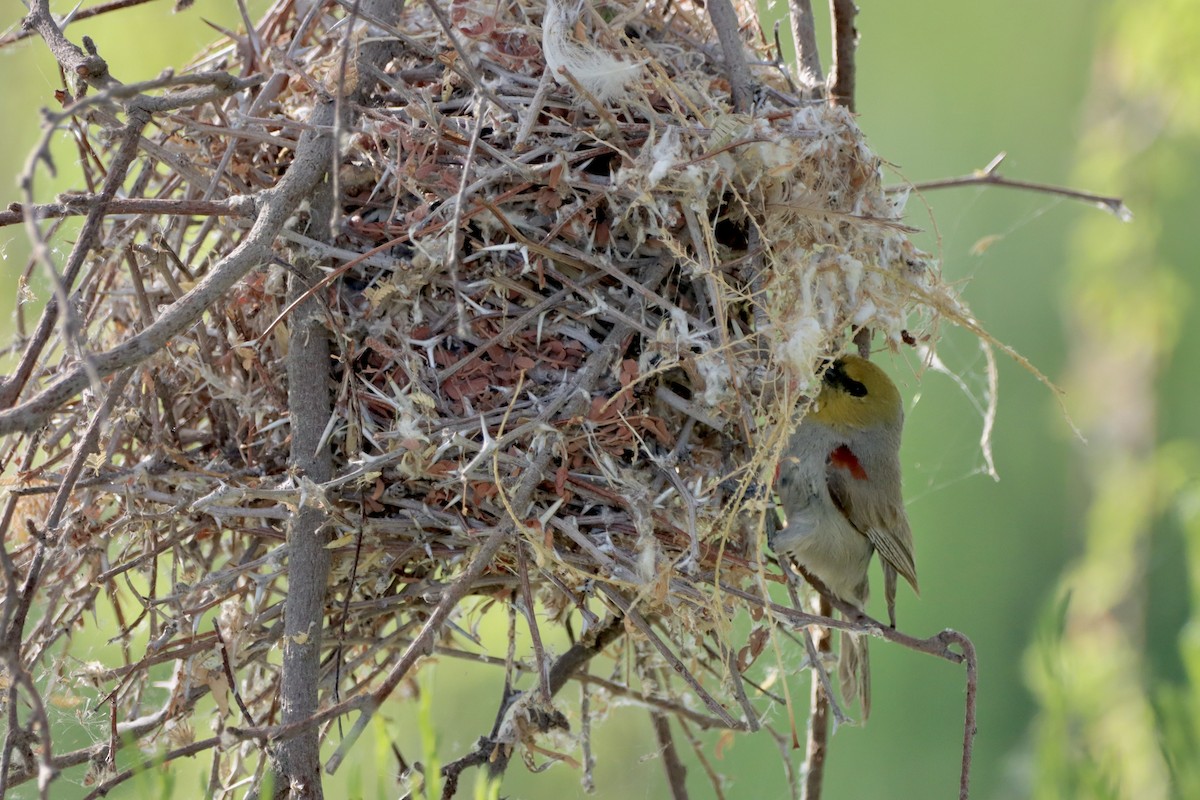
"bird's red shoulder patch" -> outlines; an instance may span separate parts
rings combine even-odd
[[[857,480],[868,480],[868,475],[856,455],[845,445],[841,445],[831,452],[828,460],[830,465],[849,471],[850,475]]]

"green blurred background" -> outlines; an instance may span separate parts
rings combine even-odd
[[[1005,150],[1004,175],[1122,196],[1136,216],[1128,225],[1092,207],[1042,194],[979,187],[937,191],[910,201],[911,219],[985,327],[1063,387],[1065,405],[1087,444],[1073,434],[1056,396],[1011,359],[998,354],[1001,392],[993,442],[999,483],[986,476],[980,446],[986,363],[974,336],[946,329],[938,353],[962,384],[929,370],[919,377],[915,356],[889,364],[911,403],[904,452],[909,507],[924,594],[900,599],[901,627],[919,636],[954,627],[974,639],[980,658],[979,725],[972,796],[982,800],[1033,797],[1200,798],[1200,653],[1193,619],[1200,566],[1200,498],[1196,441],[1200,386],[1200,336],[1194,304],[1200,277],[1193,253],[1200,228],[1200,10],[1194,0],[963,3],[959,0],[861,1],[857,105],[870,143],[905,179],[920,181],[969,173]],[[826,798],[936,798],[956,795],[964,693],[962,669],[879,642],[873,645],[874,708],[869,726],[838,729],[830,754]],[[192,11],[174,16],[165,2],[70,27],[70,38],[92,35],[118,78],[132,82],[184,64],[213,34],[200,18],[233,28],[240,24],[233,0],[198,0]],[[38,133],[36,108],[53,105],[58,73],[40,40],[0,50],[5,141],[0,159],[0,200],[18,199],[14,178]],[[490,725],[501,677],[495,670],[443,659],[421,705],[443,761],[461,755]],[[615,704],[595,733],[596,798],[651,798],[666,795],[646,712]],[[432,760],[419,734],[417,703],[391,705],[327,789],[330,797],[395,797],[393,739],[409,759]],[[729,781],[723,789],[729,798],[784,798],[789,794],[775,741],[762,734],[722,741],[702,735],[701,751]],[[561,764],[537,776],[514,763],[503,790],[513,797],[546,798],[582,795],[578,772]],[[8,342],[16,279],[28,255],[20,229],[0,229],[0,335]],[[118,796],[196,797],[209,763],[205,756],[166,778],[158,773],[126,787]],[[64,736],[80,744],[104,735],[105,714],[84,717],[88,726],[66,733],[76,717],[63,712]],[[58,147],[60,180],[39,179],[39,200],[71,185],[71,148]],[[688,755],[692,797],[714,795],[696,759]],[[82,795],[81,774],[72,772],[56,796]],[[790,688],[803,707],[807,677],[794,674]],[[9,1],[3,24],[16,24],[24,8]],[[576,689],[567,689],[562,702],[578,703]],[[502,637],[501,619],[485,635]],[[782,708],[771,719],[786,729]],[[12,796],[35,796],[28,785]]]

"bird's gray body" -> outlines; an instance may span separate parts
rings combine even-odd
[[[830,453],[845,443],[845,438],[829,426],[813,421],[801,425],[790,441],[788,458],[781,463],[778,490],[787,518],[787,525],[775,533],[770,544],[774,551],[791,555],[799,564],[824,583],[837,597],[860,608],[866,603],[868,592],[868,565],[875,548],[868,538],[856,529],[836,504],[830,492],[828,457]]]

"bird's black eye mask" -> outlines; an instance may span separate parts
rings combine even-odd
[[[835,388],[839,388],[851,396],[857,398],[866,397],[868,393],[866,387],[863,383],[852,378],[845,372],[843,363],[839,360],[833,362],[824,375],[824,382]]]

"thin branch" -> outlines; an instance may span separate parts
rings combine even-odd
[[[345,141],[347,117],[347,80],[352,58],[357,50],[357,42],[353,41],[359,17],[360,1],[354,0],[345,18],[340,46],[338,50],[338,62],[334,95],[334,142]],[[340,150],[334,150],[328,172],[330,197],[342,198],[342,189],[339,165],[341,155]],[[367,80],[365,74],[359,72],[357,62],[354,66],[353,85],[349,87],[356,100],[364,100],[367,96],[367,87],[373,83]],[[342,209],[340,201],[328,205],[329,218],[323,224],[330,231],[340,230],[342,223]],[[374,43],[380,43],[377,38]]]
[[[467,151],[464,157],[459,188],[454,197],[453,214],[450,224],[450,235],[452,239],[452,248],[449,254],[449,269],[460,337],[468,338],[465,304],[462,296],[461,277],[464,234],[462,221],[478,145],[485,118],[486,107],[481,103],[476,109]]]
[[[580,728],[581,749],[583,768],[580,782],[585,793],[590,794],[594,793],[595,789],[594,771],[595,767],[595,757],[592,746],[592,729],[593,717],[591,709],[591,694],[587,685],[581,685],[580,690],[580,715],[581,719]]]
[[[218,201],[207,201],[180,199],[129,198],[113,198],[105,202],[101,195],[71,195],[57,203],[37,204],[29,208],[19,203],[10,204],[7,210],[0,212],[0,227],[22,223],[27,216],[37,220],[85,215],[95,206],[102,205],[104,215],[109,217],[121,215],[212,216],[233,216],[250,218],[254,216],[254,199],[244,196],[238,196]]]
[[[680,757],[671,732],[669,719],[660,712],[651,709],[650,716],[661,758],[663,763],[672,800],[688,800],[688,794],[686,786],[686,768]]]
[[[243,700],[229,657],[229,649],[220,630],[219,622],[213,620],[213,630],[219,645],[224,673],[236,702],[248,724],[255,725],[254,717]],[[114,710],[116,705],[114,701]]]
[[[138,112],[130,115],[120,135],[121,144],[110,166],[97,202],[89,210],[60,276],[50,255],[50,250],[35,219],[27,215],[23,221],[36,260],[42,264],[55,293],[43,310],[34,334],[11,377],[0,386],[0,407],[7,407],[15,403],[29,378],[58,321],[59,314],[65,312],[62,328],[63,339],[85,358],[78,340],[78,326],[69,304],[69,294],[88,255],[98,243],[106,202],[118,193],[138,152],[141,132],[152,118],[148,112]],[[31,154],[20,181],[27,213],[35,205],[33,186],[37,162],[46,153],[40,148]],[[86,375],[93,365],[86,359],[81,371]],[[94,372],[90,376],[93,382],[101,376]]]
[[[736,720],[726,710],[685,666],[669,647],[653,630],[649,624],[630,602],[618,592],[607,586],[599,586],[600,590],[617,606],[635,628],[652,643],[662,656],[696,693],[712,713],[722,720],[729,729],[743,731],[748,729],[750,723],[743,723]]]
[[[27,773],[35,772],[37,768],[31,745],[34,738],[29,732],[22,729],[19,719],[20,702],[19,685],[17,681],[10,680],[6,693],[7,729],[0,757],[0,797],[7,796],[13,751],[19,751]],[[0,630],[7,629],[12,611],[19,603],[17,568],[5,547],[0,547],[0,560],[4,573],[4,603]],[[17,498],[11,494],[5,504],[3,513],[0,517],[0,533],[7,534],[17,507]],[[40,436],[35,435],[27,448],[18,470],[18,475],[30,469],[38,452]],[[6,649],[0,652],[6,655],[13,655]],[[10,669],[10,676],[15,670]]]
[[[23,753],[29,762],[36,758],[37,766],[39,797],[48,799],[51,785],[61,772],[53,763],[52,727],[43,700],[31,675],[20,663],[9,663],[8,668],[10,678],[15,684],[24,688],[32,719],[29,730],[19,730],[15,733],[24,740],[23,745],[31,751]],[[8,736],[6,736],[5,750],[9,747]],[[34,742],[38,745],[35,749],[31,746]]]
[[[1133,214],[1120,197],[1105,196],[1048,184],[1010,179],[1003,176],[997,171],[1007,154],[1002,151],[984,168],[968,175],[887,188],[889,192],[898,192],[911,190],[922,191],[977,185],[989,185],[1048,194],[1092,204],[1112,214],[1122,221],[1127,222],[1132,220]]]
[[[222,71],[195,72],[177,75],[168,70],[157,77],[143,82],[110,86],[99,93],[80,100],[62,112],[64,116],[78,114],[86,103],[101,104],[111,100],[128,99],[126,110],[130,113],[138,111],[154,114],[161,114],[186,108],[200,106],[257,86],[263,82],[263,76],[257,75],[239,78]],[[161,95],[149,95],[145,93],[179,86],[194,87]]]
[[[723,788],[724,781],[714,768],[709,758],[706,754],[706,748],[692,731],[685,720],[678,719],[679,726],[692,748],[694,755],[708,778],[713,791],[713,796],[718,800],[726,800]]]
[[[820,645],[824,643],[826,655],[831,651],[829,645],[832,637],[825,630],[818,636],[819,642],[815,642],[810,627],[802,628],[802,642],[809,661],[809,665],[814,674],[814,679],[820,686],[824,697],[830,708],[835,725],[846,724],[851,721],[842,710],[832,689],[832,683],[824,663]]]
[[[221,746],[220,737],[209,737],[172,750],[162,755],[149,758],[144,760],[135,767],[128,769],[105,781],[96,786],[83,800],[95,800],[106,796],[115,788],[140,773],[154,769],[176,759],[194,756],[197,754]]]
[[[136,365],[157,354],[170,340],[190,327],[223,295],[250,271],[269,260],[273,243],[283,226],[301,202],[311,197],[327,166],[332,142],[327,129],[332,119],[332,104],[323,102],[313,110],[312,127],[302,138],[295,158],[276,186],[261,194],[257,219],[241,242],[206,274],[195,287],[168,308],[150,325],[118,346],[91,357],[91,365],[99,377]],[[89,377],[83,367],[74,367],[25,403],[0,412],[0,435],[21,431],[30,431],[40,426],[62,405],[89,384]]]
[[[587,683],[590,677],[579,672],[591,659],[602,652],[625,632],[621,616],[613,615],[593,631],[584,641],[578,642],[554,662],[548,677],[548,688],[552,697],[573,678]],[[495,747],[495,743],[488,737],[482,737],[475,749],[443,767],[442,774],[446,781],[443,791],[443,798],[450,798],[455,794],[461,773],[467,768],[489,764],[490,775],[493,780],[501,776],[507,767],[511,754]],[[497,731],[505,709],[519,693],[508,698],[498,717]],[[502,663],[506,660],[492,658],[492,662]]]
[[[820,659],[831,652],[832,633],[828,630],[820,628],[816,634],[816,660],[813,667],[810,696],[810,713],[805,745],[805,765],[802,800],[820,800],[823,786],[825,764],[828,752],[829,718],[831,695],[828,690],[827,676],[822,676],[823,666]],[[832,610],[827,600],[820,598],[820,614],[827,617],[832,615]]]
[[[96,88],[102,88],[117,83],[109,76],[107,64],[100,56],[86,53],[63,35],[62,31],[50,11],[48,0],[33,0],[30,4],[30,11],[22,23],[22,32],[36,31],[49,48],[64,72],[82,80]]]
[[[789,791],[790,800],[800,800],[800,791],[802,782],[796,771],[791,755],[792,751],[799,747],[794,737],[794,731],[790,731],[786,734],[780,732],[770,725],[765,725],[764,729],[772,738],[780,755],[780,762],[787,784]]]
[[[809,573],[801,572],[805,579],[817,593],[828,599],[833,609],[838,611],[846,618],[842,619],[810,614],[774,602],[725,582],[719,584],[721,592],[747,600],[759,608],[769,609],[771,614],[785,619],[796,626],[816,625],[854,633],[871,635],[900,645],[908,649],[936,657],[958,665],[964,663],[966,656],[949,648],[954,636],[963,636],[953,630],[923,639],[906,634],[866,614],[854,606],[831,595],[823,583]],[[689,594],[686,588],[672,581],[672,591],[685,595]],[[697,577],[711,581],[711,573]]]
[[[155,1],[156,0],[115,0],[89,8],[77,8],[67,18],[63,20],[62,27],[94,17]],[[0,49],[34,35],[35,31],[26,24],[24,24],[0,38]]]
[[[811,738],[818,702],[825,705],[825,716],[832,713],[835,726],[849,721],[838,703],[822,654],[831,652],[832,635],[826,628],[818,627],[817,641],[814,643],[813,626],[803,626],[801,631],[803,643],[812,673],[810,692],[810,722],[808,734]],[[798,576],[792,568],[791,559],[783,558],[779,562],[786,581],[789,598],[794,608],[799,609],[801,605],[797,590]],[[819,606],[818,611],[821,615],[827,617],[831,616],[831,610],[823,601]],[[794,720],[791,725],[791,735],[795,737]],[[806,767],[811,758],[806,756]]]
[[[4,601],[0,610],[0,631],[7,630],[12,612],[19,602],[18,586],[19,582],[18,569],[6,547],[0,546],[0,565],[4,573]],[[18,506],[19,495],[11,492],[5,502],[3,512],[0,516],[0,538],[7,540],[9,531]],[[41,442],[41,432],[31,437],[22,460],[18,467],[17,474],[27,473],[33,465],[38,455]]]
[[[736,698],[746,718],[748,732],[757,732],[761,727],[757,713],[746,694],[744,684],[745,679],[738,666],[738,652],[733,649],[727,649],[725,653],[725,664],[730,673],[730,681]]]
[[[444,33],[459,57],[458,62],[447,62],[471,82],[474,88],[510,116],[516,116],[516,112],[489,88],[479,76],[477,66],[468,49],[462,45],[453,25],[438,0],[425,0],[426,6],[430,9],[441,26]],[[363,18],[370,20],[372,16],[363,12]]]
[[[965,635],[953,630],[943,631],[942,636],[958,645],[962,651],[966,666],[966,692],[964,729],[960,778],[960,800],[968,800],[974,741],[977,730],[976,716],[978,680],[978,665],[976,652],[973,643]]]
[[[901,633],[892,627],[870,617],[854,606],[833,596],[822,582],[804,570],[799,570],[806,580],[818,593],[822,601],[821,615],[827,618],[835,608],[851,623],[843,629],[878,636],[916,651],[936,656],[952,662],[965,664],[967,681],[962,759],[960,778],[960,800],[967,800],[973,751],[974,738],[977,731],[976,717],[978,669],[976,652],[970,639],[960,632],[949,629],[926,639],[919,639]],[[817,786],[818,795],[805,795],[805,800],[816,800],[820,793]],[[782,609],[781,615],[787,616],[793,613],[790,609]],[[829,627],[839,627],[831,619]],[[959,651],[952,650],[951,646],[957,646]]]
[[[549,681],[549,676],[546,665],[546,660],[539,627],[536,618],[533,596],[530,586],[528,571],[528,561],[525,551],[524,543],[519,543],[516,548],[521,597],[521,610],[526,619],[531,639],[537,674],[543,703],[549,704],[553,693]]]
[[[442,787],[442,800],[449,800],[454,797],[457,792],[461,774],[469,768],[482,766],[488,763],[492,750],[484,738],[476,748],[467,754],[445,765],[441,771],[441,775],[444,780]]]
[[[581,668],[624,634],[625,630],[622,617],[614,615],[601,624],[590,637],[575,644],[556,660],[550,670],[548,680],[552,694],[557,694],[570,679],[580,677],[579,672]]]
[[[590,637],[572,646],[569,650],[556,660],[549,673],[548,680],[551,696],[555,695],[593,658],[602,652],[625,633],[624,619],[619,615],[612,615]],[[510,761],[512,753],[508,748],[495,748],[493,742],[486,742],[489,755],[489,779],[496,780],[503,775]],[[518,695],[514,695],[510,700],[509,705],[515,700]]]

